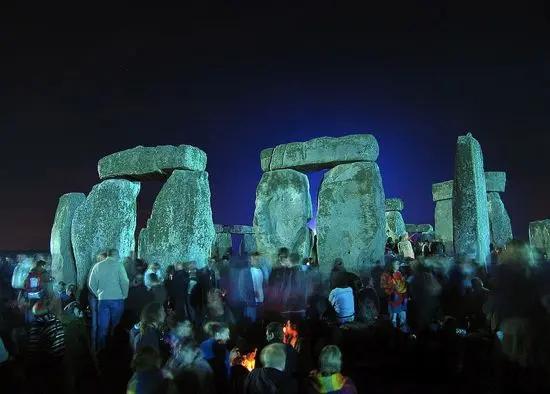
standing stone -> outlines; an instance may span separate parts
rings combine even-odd
[[[232,249],[232,238],[230,233],[226,232],[220,232],[216,233],[213,247],[212,252],[212,256],[218,259],[220,259],[227,254],[231,255]]]
[[[106,180],[94,186],[84,202],[76,210],[72,224],[71,235],[76,265],[78,286],[81,290],[86,284],[88,273],[90,269],[96,261],[96,257],[99,253],[111,248],[118,249],[121,260],[133,255],[135,247],[136,209],[136,199],[140,189],[140,183],[126,180]]]
[[[406,232],[405,223],[403,219],[402,215],[400,211],[404,209],[404,205],[402,200],[397,198],[390,199],[386,199],[385,202],[386,234],[386,238],[391,237],[394,242],[398,240],[400,236]]]
[[[550,260],[550,219],[547,219],[539,221],[531,222],[529,225],[529,236],[530,242],[532,247],[536,248],[541,254],[546,255],[546,260]]]
[[[465,136],[459,136],[457,140],[457,146],[455,160],[455,172],[453,189],[453,236],[456,255],[475,259],[479,263],[483,265],[487,263],[489,255],[490,233],[485,177],[482,151],[479,142],[469,133]]]
[[[339,165],[326,173],[321,184],[318,196],[317,236],[317,250],[321,272],[325,274],[329,273],[336,258],[342,258],[347,270],[359,274],[369,270],[373,265],[383,262],[384,248],[386,239],[385,228],[385,199],[380,172],[377,164],[373,162],[359,162]]]
[[[436,204],[434,215],[435,233],[435,237],[438,241],[442,242],[445,248],[445,252],[450,255],[454,253],[453,236],[453,184],[453,180],[449,181],[433,184],[432,189],[433,200]]]
[[[256,240],[255,242],[254,234],[245,233],[241,242],[240,249],[240,254],[243,255],[249,255],[257,251]]]
[[[495,247],[504,247],[509,241],[513,239],[511,222],[508,214],[499,194],[496,192],[489,192],[487,195],[491,241]]]
[[[175,170],[169,178],[159,193],[154,203],[151,216],[147,222],[147,227],[141,230],[139,238],[139,257],[149,263],[157,262],[163,267],[180,262],[196,261],[198,269],[206,266],[215,237],[215,229],[212,218],[208,173],[204,171]]]
[[[59,200],[51,233],[50,244],[50,251],[52,258],[52,274],[56,282],[63,281],[66,283],[77,283],[76,267],[71,239],[71,228],[74,215],[77,209],[86,199],[85,193],[69,193],[61,196]]]
[[[312,216],[312,205],[309,190],[309,182],[307,176],[295,170],[286,169],[272,171],[264,173],[257,187],[253,228],[258,251],[268,257],[274,258],[279,248],[286,247],[292,252],[296,252],[302,257],[307,257],[311,246],[311,241],[309,229],[307,225]]]

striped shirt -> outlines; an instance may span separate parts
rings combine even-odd
[[[62,324],[53,313],[49,313],[42,316],[37,316],[31,325],[28,338],[27,351],[29,360],[40,362],[46,361],[51,362],[59,361],[63,358],[65,351],[65,338]]]

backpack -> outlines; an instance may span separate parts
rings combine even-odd
[[[25,290],[27,294],[27,299],[41,299],[43,295],[42,272],[36,271],[37,270],[32,270],[27,277],[25,284]]]

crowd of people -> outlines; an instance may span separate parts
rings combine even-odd
[[[315,257],[301,256],[282,247],[273,259],[255,252],[245,258],[225,257],[210,260],[203,268],[192,261],[165,266],[160,263],[121,258],[114,248],[99,254],[83,288],[53,280],[46,259],[36,258],[20,284],[7,287],[8,261],[2,261],[2,298],[0,320],[0,367],[7,392],[44,392],[211,393],[247,394],[258,393],[351,393],[380,391],[389,387],[415,391],[416,385],[438,388],[447,383],[454,392],[497,392],[512,387],[529,392],[549,388],[550,341],[546,334],[550,328],[550,264],[535,256],[528,244],[513,240],[503,249],[492,248],[490,265],[480,265],[464,256],[448,256],[440,242],[416,241],[404,233],[396,243],[389,237],[383,262],[360,274],[347,271],[345,259],[335,259],[328,275],[321,272]]]

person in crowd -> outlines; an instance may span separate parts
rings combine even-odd
[[[215,385],[218,392],[223,392],[227,390],[230,367],[229,358],[230,354],[227,348],[227,343],[230,338],[230,332],[228,327],[222,323],[214,322],[209,322],[204,325],[204,330],[208,337],[208,338],[200,344],[200,348],[204,356],[214,371]]]
[[[65,296],[62,299],[62,304],[63,308],[67,305],[75,301],[76,301],[77,293],[77,288],[76,284],[72,283],[71,283],[66,286]]]
[[[300,269],[300,258],[297,253],[293,253],[285,261],[286,266],[283,269],[283,275],[279,290],[282,296],[281,303],[282,307],[281,314],[286,320],[298,321],[304,319],[306,314],[307,304],[311,289],[309,278],[307,274]]]
[[[342,354],[339,348],[334,345],[326,345],[321,351],[319,358],[319,370],[312,371],[306,385],[306,392],[312,394],[318,393],[345,394],[358,394],[357,389],[351,379],[341,374],[342,364]]]
[[[467,303],[466,311],[471,331],[473,330],[486,328],[486,317],[483,311],[483,306],[489,298],[490,290],[485,287],[482,280],[478,277],[471,278],[471,286],[466,295],[466,305]]]
[[[180,343],[185,340],[194,338],[193,330],[193,326],[190,321],[186,320],[187,321],[177,322],[175,326],[170,330],[166,336],[165,341],[170,347],[172,355],[174,353]]]
[[[353,322],[355,317],[355,301],[352,287],[334,287],[329,294],[329,301],[333,308],[336,313],[336,318],[338,323],[341,324]]]
[[[366,286],[363,285],[363,281],[359,278],[355,281],[354,286],[355,310],[355,320],[359,322],[365,323],[370,326],[374,324],[378,318],[380,311],[379,297],[375,287],[373,278],[370,276],[366,278]]]
[[[439,312],[439,308],[440,304],[439,299],[441,292],[441,286],[427,265],[416,261],[413,265],[413,273],[409,279],[408,289],[413,300],[411,307],[411,316],[415,316],[412,320],[411,324],[417,332],[421,332],[429,328],[432,322],[436,319]]]
[[[238,288],[245,306],[244,313],[245,318],[254,324],[258,317],[258,311],[263,303],[264,299],[264,286],[265,280],[264,275],[260,267],[259,254],[254,253],[249,256],[249,265],[240,271],[239,279],[237,288]]]
[[[196,345],[192,339],[186,339],[180,343],[175,351],[164,367],[166,374],[172,378],[178,393],[215,394],[216,392],[214,373],[210,365],[203,356],[201,351]]]
[[[249,370],[243,365],[245,361],[246,354],[243,354],[239,348],[234,348],[230,353],[230,366],[229,389],[229,393],[234,394],[242,394],[244,391],[244,383],[246,379],[249,374]]]
[[[168,297],[167,292],[163,284],[155,273],[151,273],[149,276],[149,282],[150,286],[149,290],[152,295],[153,301],[165,305],[167,301]]]
[[[407,284],[399,269],[399,260],[389,260],[384,273],[382,274],[380,282],[383,289],[387,297],[388,310],[393,327],[399,327],[406,330],[407,295]]]
[[[38,300],[46,298],[46,289],[47,284],[51,279],[48,274],[45,268],[46,264],[45,260],[39,260],[35,262],[33,267],[30,271],[25,280],[24,289],[26,294],[26,298],[30,303],[30,308]]]
[[[247,377],[244,383],[244,394],[250,394],[277,393],[293,394],[298,392],[297,384],[291,376],[285,373],[286,355],[284,344],[274,343],[265,347],[261,352],[260,357],[263,367],[254,369]]]
[[[272,322],[267,325],[266,330],[266,340],[268,345],[273,344],[281,344],[284,346],[285,354],[285,366],[284,371],[291,376],[296,376],[298,372],[298,354],[296,350],[289,344],[284,342],[284,336],[285,336],[283,323],[276,322]]]
[[[413,260],[415,259],[415,255],[408,233],[404,233],[400,238],[400,240],[397,245],[398,249],[398,252],[401,257],[407,260]]]
[[[163,394],[169,392],[170,380],[165,378],[162,372],[161,367],[162,359],[157,349],[146,346],[137,351],[133,358],[131,367],[134,372],[128,384],[126,394]]]
[[[114,249],[108,250],[108,257],[98,263],[92,268],[89,279],[88,286],[90,290],[96,297],[98,301],[98,317],[97,344],[98,350],[102,349],[106,346],[106,342],[109,335],[121,320],[124,309],[124,300],[127,298],[129,289],[129,281],[124,267],[119,258],[118,250]]]
[[[128,296],[125,301],[125,310],[129,315],[132,322],[138,321],[140,317],[141,312],[146,305],[154,301],[154,296],[152,292],[148,291],[144,284],[144,279],[142,274],[136,274],[136,275],[131,282],[128,293]]]
[[[170,301],[172,303],[175,313],[177,321],[182,321],[190,319],[190,315],[188,311],[189,278],[189,274],[183,262],[177,262],[174,267],[175,271],[170,287],[167,288]]]
[[[162,343],[164,323],[166,316],[163,305],[157,302],[153,302],[146,305],[143,309],[140,322],[133,327],[130,336],[132,346],[134,353],[145,347],[152,347],[160,353],[165,350]]]
[[[98,334],[99,318],[98,305],[98,301],[97,297],[94,292],[90,289],[89,282],[89,275],[88,277],[88,285],[86,286],[88,295],[87,299],[90,312],[90,316],[91,320],[90,325],[91,335],[90,333],[92,351],[95,353],[99,350],[97,342]],[[108,251],[104,251],[99,253],[96,257],[96,263],[89,272],[92,272],[94,267],[100,262],[108,258]],[[82,304],[85,304],[85,299],[81,300]]]
[[[388,236],[386,241],[385,248],[385,254],[394,254],[395,252],[396,245],[392,237],[390,236]]]
[[[61,387],[63,381],[64,373],[63,362],[65,354],[65,333],[61,321],[51,312],[47,303],[43,300],[39,300],[32,306],[32,311],[34,318],[29,327],[26,354],[26,360],[28,372],[28,376],[32,377],[32,381],[37,381],[46,386],[46,392],[52,391],[56,387]]]
[[[229,327],[234,327],[237,323],[231,310],[226,304],[223,299],[221,290],[217,289],[211,289],[208,294],[207,301],[206,313],[203,321],[207,322],[212,321],[223,323]]]
[[[155,262],[148,266],[147,270],[145,272],[144,276],[144,280],[145,286],[149,289],[150,289],[152,285],[150,279],[150,274],[156,274],[158,279],[162,282],[164,281],[164,276],[163,274],[159,263]]]

